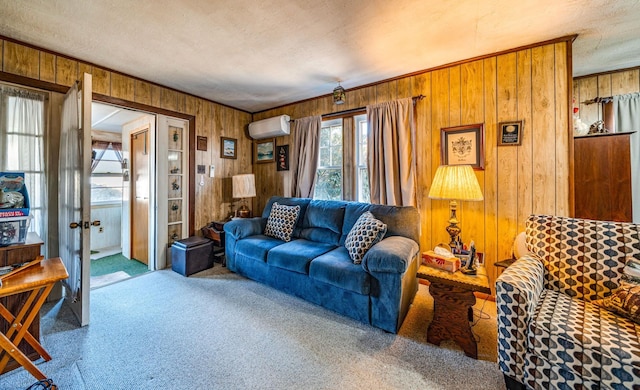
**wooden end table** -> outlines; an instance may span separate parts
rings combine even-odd
[[[421,264],[417,274],[418,279],[424,279],[430,281],[429,292],[434,300],[434,316],[427,333],[427,342],[440,346],[441,341],[450,339],[456,342],[464,351],[467,356],[477,359],[477,343],[471,329],[469,321],[473,321],[473,311],[472,307],[476,301],[474,291],[491,294],[486,270],[483,266],[477,267],[477,275],[466,275],[458,271],[453,273]]]
[[[225,248],[225,237],[224,226],[226,222],[222,221],[214,221],[207,226],[201,229],[203,235],[213,241],[212,254],[214,260],[219,259],[222,265],[222,266],[226,266]]]

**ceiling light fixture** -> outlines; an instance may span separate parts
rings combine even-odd
[[[339,82],[338,81],[338,85],[333,91],[333,100],[336,105],[344,104],[346,97],[345,89],[341,86]]]

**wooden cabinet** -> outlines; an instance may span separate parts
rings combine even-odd
[[[16,244],[4,247],[0,247],[0,266],[12,265],[33,260],[40,255],[41,249],[43,242],[37,234],[33,233],[29,233],[24,244]],[[5,307],[12,313],[17,313],[28,297],[29,293],[22,293],[0,299]],[[37,360],[40,356],[24,339],[19,345],[20,350],[32,360]],[[29,329],[29,333],[33,335],[36,340],[39,340],[40,319],[38,314]],[[5,334],[9,325],[4,318],[0,317],[0,331]],[[20,367],[18,363],[12,360],[8,364],[3,373],[14,369]]]
[[[634,133],[616,133],[608,134],[574,137],[574,172],[575,194],[575,216],[579,218],[625,222],[631,222],[633,218],[632,168],[631,157],[631,138]]]

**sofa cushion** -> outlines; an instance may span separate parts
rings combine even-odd
[[[599,300],[591,301],[595,304],[615,313],[625,317],[638,324],[640,324],[640,285],[635,283],[626,282],[622,282],[620,286],[609,296]]]
[[[342,232],[342,228],[346,203],[338,201],[312,200],[307,208],[301,230],[300,237],[313,241],[326,243],[335,245],[339,245]]]
[[[268,253],[271,249],[280,245],[284,244],[284,241],[263,235],[254,235],[237,241],[235,253],[247,257],[266,262]]]
[[[349,255],[355,264],[360,264],[364,256],[369,249],[383,238],[387,230],[387,225],[375,218],[371,213],[367,211],[360,216],[348,234],[344,245],[347,250]]]
[[[528,330],[528,348],[536,355],[550,363],[562,365],[567,370],[587,379],[600,380],[602,371],[611,370],[613,377],[629,375],[634,370],[640,370],[640,326],[627,319],[599,307],[591,302],[572,298],[564,294],[550,290],[544,290]]]
[[[263,210],[262,216],[265,220],[269,217],[273,203],[277,203],[281,205],[300,206],[300,211],[298,220],[294,228],[294,231],[292,237],[295,238],[299,238],[299,236],[306,211],[311,199],[307,198],[294,198],[288,197],[272,196],[267,202]]]
[[[291,240],[292,234],[300,212],[300,206],[298,205],[293,206],[281,205],[274,201],[266,225],[264,234],[287,242]]]
[[[269,251],[267,258],[267,263],[273,266],[304,274],[308,274],[309,264],[311,260],[335,248],[335,245],[314,242],[303,239],[299,239],[278,246]]]
[[[312,260],[309,270],[309,276],[317,280],[331,285],[364,295],[368,295],[370,291],[370,275],[359,265],[354,264],[349,255],[345,247],[341,246]]]
[[[405,206],[395,206],[349,202],[345,210],[344,223],[342,229],[341,245],[345,243],[346,237],[361,214],[367,211],[371,212],[375,217],[387,225],[386,237],[395,236],[403,236],[418,242],[420,241],[420,216],[417,208]]]

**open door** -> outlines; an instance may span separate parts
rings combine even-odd
[[[67,300],[82,326],[89,325],[90,263],[90,185],[91,161],[91,120],[92,76],[84,72],[82,80],[75,83],[65,97],[62,108],[59,162],[59,233],[60,255],[70,275],[64,282]]]

